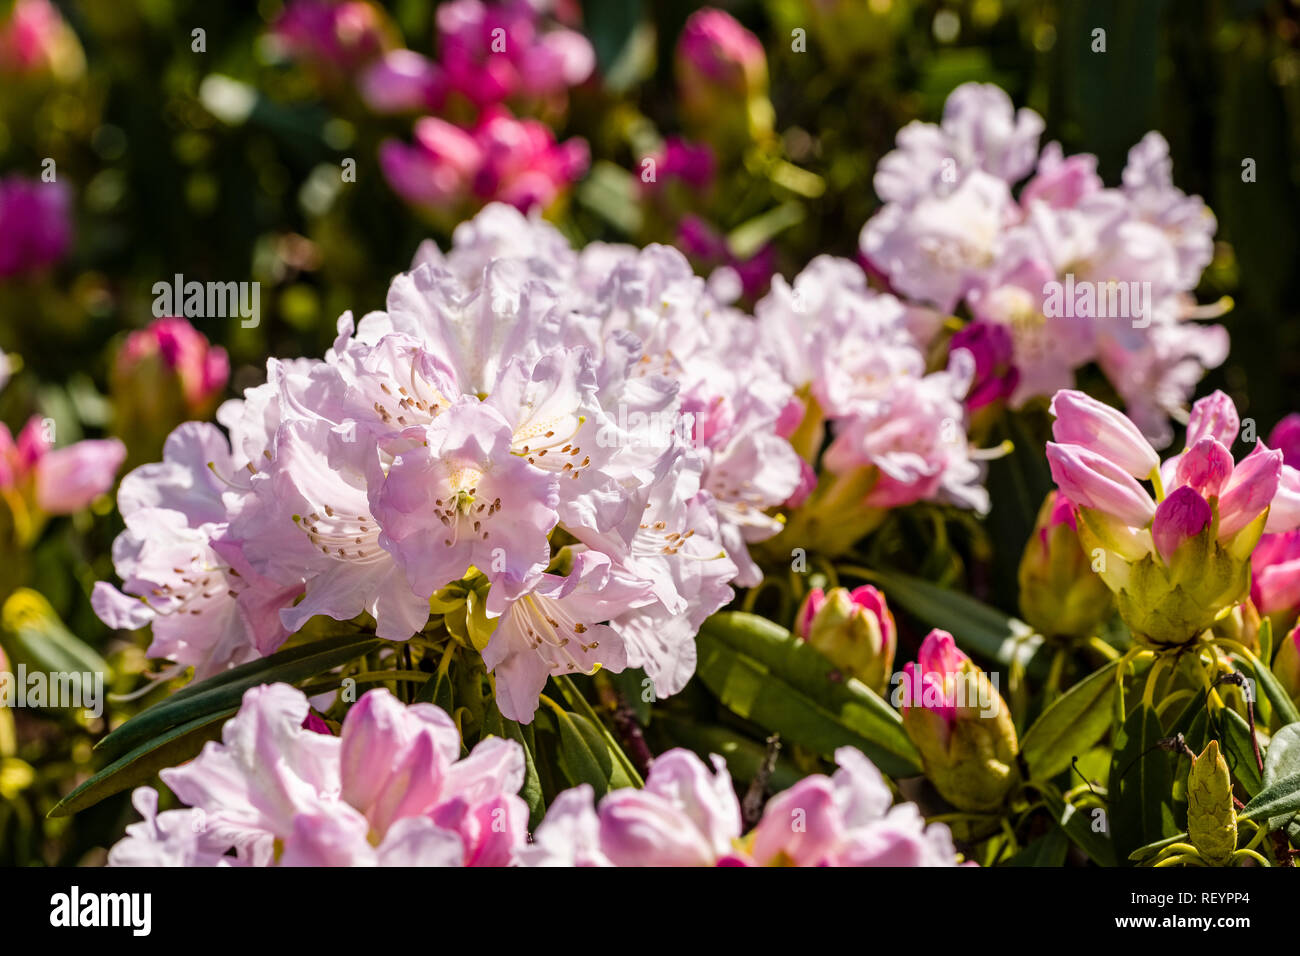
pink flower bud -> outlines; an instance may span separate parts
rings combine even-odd
[[[1176,484],[1189,486],[1206,499],[1219,496],[1233,473],[1234,465],[1231,454],[1225,446],[1213,438],[1208,437],[1200,440],[1179,457],[1176,472]]]
[[[110,491],[114,478],[126,455],[126,447],[116,439],[83,441],[45,454],[36,465],[36,501],[41,510],[52,515],[71,513],[85,507],[98,496]]]
[[[761,42],[729,14],[719,9],[705,8],[695,12],[687,21],[678,42],[677,51],[679,78],[686,87],[717,86],[739,97],[765,92],[767,77],[766,57]]]
[[[1229,538],[1255,520],[1269,505],[1277,491],[1282,467],[1282,452],[1268,449],[1259,444],[1255,450],[1238,463],[1219,499],[1219,525],[1218,537],[1222,540]]]
[[[1194,404],[1189,418],[1186,441],[1187,447],[1192,447],[1203,438],[1213,438],[1230,450],[1238,437],[1240,428],[1239,416],[1232,400],[1222,392],[1217,391],[1199,400]]]
[[[1152,525],[1152,535],[1156,549],[1166,564],[1170,562],[1174,553],[1183,542],[1198,535],[1212,521],[1212,510],[1206,501],[1191,487],[1183,486],[1178,488],[1162,501],[1156,510]]]
[[[1159,466],[1159,457],[1136,425],[1120,412],[1078,391],[1065,389],[1057,392],[1051,401],[1051,412],[1055,417],[1053,434],[1057,442],[1080,446],[1111,462],[1134,478],[1145,479]]]
[[[1154,515],[1155,503],[1133,476],[1107,458],[1077,445],[1066,445],[1048,442],[1046,452],[1052,475],[1059,489],[1074,503],[1117,518],[1132,527],[1144,528]]]
[[[1284,459],[1284,464],[1293,468],[1300,468],[1300,413],[1291,413],[1278,422],[1269,435],[1268,446],[1282,451]]]
[[[1289,624],[1300,610],[1300,528],[1286,532],[1263,535],[1251,555],[1251,600],[1260,614],[1268,616],[1279,615]]]

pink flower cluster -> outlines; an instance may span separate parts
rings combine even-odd
[[[538,119],[516,118],[516,113],[562,115],[567,105],[567,90],[586,81],[595,69],[595,53],[583,34],[556,24],[546,0],[507,0],[497,3],[463,0],[439,4],[436,11],[437,45],[436,60],[399,45],[396,31],[379,8],[367,2],[332,3],[327,0],[294,0],[274,24],[270,36],[291,56],[342,82],[354,84],[364,103],[377,114],[425,114],[414,123],[412,144],[389,138],[380,147],[380,165],[391,187],[405,201],[453,223],[492,201],[506,202],[521,210],[548,206],[588,170],[588,146],[581,138],[558,143],[551,127]]]
[[[63,183],[46,183],[15,176],[0,180],[0,280],[30,274],[58,262],[67,252],[72,243],[71,194]]]
[[[1104,188],[1091,154],[1065,156],[1056,142],[1038,150],[1044,120],[1029,109],[1016,110],[1005,93],[993,85],[965,84],[949,96],[940,125],[912,122],[897,134],[897,148],[881,160],[873,184],[885,204],[866,224],[861,234],[861,253],[897,294],[949,313],[963,303],[976,323],[1003,326],[1010,332],[1017,378],[1009,392],[1013,406],[1073,385],[1075,370],[1095,361],[1126,403],[1130,416],[1157,446],[1172,439],[1168,418],[1184,406],[1205,370],[1221,364],[1229,349],[1225,329],[1186,321],[1199,315],[1192,293],[1212,256],[1216,220],[1198,197],[1189,197],[1174,186],[1167,142],[1153,131],[1130,151],[1119,188]],[[1016,199],[1011,188],[1028,176]]]
[[[579,32],[549,23],[544,18],[552,4],[535,0],[509,0],[490,4],[479,0],[453,0],[436,7],[437,41],[436,60],[407,49],[391,49],[370,65],[359,79],[360,90],[369,107],[379,113],[444,112],[455,97],[481,109],[506,102],[533,109],[552,104],[563,107],[568,89],[584,83],[595,70],[595,54],[588,40]]]
[[[467,213],[490,201],[502,201],[522,210],[549,207],[564,190],[585,173],[590,160],[586,141],[577,138],[558,144],[549,126],[537,120],[516,120],[502,107],[485,109],[476,123],[467,129],[430,115],[416,121],[412,145],[391,138],[380,145],[380,165],[392,189],[408,203],[436,212]]]
[[[338,737],[308,729],[309,703],[301,692],[282,684],[249,689],[238,714],[224,726],[221,743],[209,743],[194,762],[161,772],[162,779],[188,807],[159,813],[157,791],[140,787],[133,800],[142,817],[109,852],[111,866],[575,866],[791,865],[804,866],[954,866],[956,853],[945,825],[926,826],[914,804],[896,805],[880,772],[856,749],[840,748],[835,776],[812,775],[770,800],[758,828],[742,838],[740,806],[721,758],[713,757],[714,772],[689,751],[672,750],[655,760],[644,789],[614,790],[595,808],[587,784],[558,794],[531,844],[526,836],[528,809],[517,793],[524,780],[524,752],[515,741],[488,737],[462,759],[458,730],[444,711],[430,704],[402,705],[385,690],[369,691],[347,714]]]
[[[113,549],[124,590],[97,583],[92,601],[102,620],[117,628],[154,627],[151,654],[194,667],[198,678],[271,652],[316,614],[344,621],[369,613],[381,638],[407,640],[429,622],[431,596],[471,574],[487,588],[486,611],[494,629],[483,653],[504,716],[528,722],[549,675],[644,667],[661,696],[679,691],[695,670],[694,634],[704,619],[732,598],[731,582],[750,587],[762,578],[746,547],[782,528],[768,512],[791,496],[801,478],[799,458],[777,428],[793,394],[749,317],[718,304],[675,249],[594,245],[576,254],[554,227],[496,204],[457,229],[450,252],[422,246],[413,269],[392,280],[386,311],[339,319],[337,340],[323,359],[269,360],[267,382],[217,410],[230,439],[212,424],[187,423],[170,435],[162,462],[143,466],[124,478],[118,500],[127,527]]]
[[[1258,440],[1248,455],[1234,463],[1231,449],[1240,435],[1240,420],[1232,400],[1219,391],[1195,402],[1188,422],[1185,450],[1163,462],[1134,423],[1110,407],[1074,390],[1061,390],[1052,401],[1054,443],[1049,441],[1046,452],[1054,480],[1067,499],[1102,516],[1126,557],[1153,552],[1167,565],[1182,544],[1212,526],[1214,539],[1227,543],[1267,514],[1263,528],[1267,532],[1287,531],[1300,525],[1300,472],[1283,462],[1283,454]],[[1155,499],[1141,482],[1150,479],[1156,487]]]
[[[873,508],[888,508],[925,500],[944,501],[985,512],[989,506],[981,465],[972,456],[966,433],[967,411],[963,404],[975,378],[977,363],[969,348],[952,349],[946,369],[927,372],[926,352],[938,329],[939,317],[930,309],[908,306],[894,296],[872,290],[861,267],[848,260],[819,255],[790,283],[776,276],[771,292],[755,306],[761,338],[781,361],[783,374],[800,396],[785,410],[785,434],[812,426],[819,432],[822,418],[829,424],[831,443],[821,457],[821,471],[840,477],[873,470],[875,476],[861,503]]]

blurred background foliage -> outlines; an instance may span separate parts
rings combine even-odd
[[[376,117],[349,90],[273,54],[265,37],[283,4],[193,0],[60,0],[55,5],[76,36],[48,71],[34,78],[0,72],[0,176],[39,177],[49,160],[73,195],[72,250],[53,267],[0,281],[0,349],[21,357],[0,397],[0,417],[15,433],[32,414],[56,421],[60,445],[111,428],[110,368],[126,334],[152,321],[152,286],[181,272],[187,280],[261,282],[261,323],[245,329],[237,318],[200,320],[198,330],[230,354],[229,395],[263,380],[266,356],[318,355],[333,339],[337,315],[382,308],[390,276],[407,268],[422,238],[446,242],[449,222],[415,212],[388,187],[376,157],[382,139],[410,136],[410,118]],[[1237,304],[1225,321],[1235,343],[1230,358],[1200,388],[1224,387],[1262,433],[1300,404],[1300,300],[1296,287],[1300,168],[1300,3],[1281,0],[717,0],[765,44],[774,118],[767,132],[733,151],[720,150],[713,187],[688,200],[741,260],[760,253],[789,278],[818,252],[855,256],[859,231],[877,205],[871,175],[900,127],[912,119],[936,120],[949,91],[965,81],[993,82],[1046,118],[1046,140],[1098,155],[1103,179],[1116,184],[1127,150],[1151,128],[1171,142],[1176,184],[1204,197],[1219,219],[1219,249],[1199,291],[1203,303],[1229,294]],[[591,172],[547,212],[574,242],[674,240],[673,223],[639,193],[638,167],[668,136],[687,134],[674,81],[674,49],[683,24],[698,5],[677,0],[587,0],[560,4],[596,49],[597,74],[569,94],[567,112],[552,118],[558,138],[583,137],[591,146]],[[71,820],[43,821],[44,813],[91,765],[90,744],[103,725],[72,713],[21,711],[0,719],[0,864],[94,862],[132,816],[124,793]],[[140,646],[113,639],[88,606],[93,580],[113,577],[109,546],[121,523],[106,496],[87,511],[50,522],[36,541],[0,559],[22,566],[16,580],[41,590],[69,632],[107,659],[119,689],[137,686],[146,663]],[[434,0],[397,0],[384,6],[408,48],[430,52],[435,46]],[[1005,541],[1017,557],[1042,493],[1020,494],[1028,514],[994,513],[986,530],[970,534],[972,556],[987,558],[987,541]],[[968,584],[1013,611],[1015,559],[969,568]],[[993,465],[991,485],[1025,482],[1046,489],[1042,462],[1013,459]],[[902,551],[930,520],[922,512],[883,529],[876,547]],[[1105,29],[1106,52],[1093,52],[1096,29]],[[339,169],[355,160],[355,182],[344,182]],[[117,705],[123,715],[149,700]],[[0,23],[15,1],[0,0]]]

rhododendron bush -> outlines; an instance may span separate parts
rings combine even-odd
[[[921,3],[768,3],[761,17],[702,7],[660,21],[560,0],[454,0],[389,9],[363,0],[287,0],[252,22],[196,19],[165,115],[189,130],[173,144],[191,211],[215,218],[242,201],[257,225],[213,229],[211,257],[162,241],[130,280],[110,278],[126,173],[88,170],[84,190],[57,169],[136,161],[115,121],[44,127],[38,118],[126,68],[98,69],[77,36],[112,37],[108,23],[33,0],[0,11],[0,70],[28,100],[32,149],[68,148],[70,158],[0,169],[0,301],[51,316],[45,331],[17,321],[0,341],[7,422],[1,422],[0,839],[6,862],[102,862],[112,866],[1295,866],[1300,834],[1300,411],[1250,404],[1255,387],[1230,356],[1263,348],[1234,324],[1234,251],[1162,126],[1090,149],[1039,88],[949,70],[926,74],[924,108],[878,72],[924,15]],[[43,335],[84,313],[120,329],[61,354]],[[234,143],[263,166],[255,186],[206,163]],[[1064,13],[1032,43],[1107,46]],[[819,104],[890,100],[874,133]],[[947,10],[922,31],[940,48],[957,38]]]

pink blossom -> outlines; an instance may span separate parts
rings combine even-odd
[[[506,866],[525,839],[527,807],[516,794],[524,779],[524,756],[517,743],[499,738],[484,739],[463,760],[457,727],[444,712],[430,704],[402,705],[383,689],[368,691],[347,714],[339,738],[320,734],[301,726],[310,709],[302,692],[281,683],[247,690],[239,713],[224,726],[221,741],[207,744],[199,756],[184,766],[162,771],[163,780],[190,809],[153,816],[157,799],[142,787],[134,800],[147,821],[129,828],[127,837],[110,850],[109,865],[454,865]]]
[[[48,73],[62,79],[71,79],[81,74],[85,67],[84,55],[75,35],[54,5],[47,0],[15,0],[7,18],[0,22],[0,75],[7,73],[22,75]]]
[[[954,335],[950,343],[950,349],[964,349],[970,352],[975,361],[975,378],[965,403],[970,411],[976,411],[992,403],[1006,398],[1013,394],[1019,381],[1019,371],[1012,365],[1013,341],[1010,332],[1002,325],[975,322],[964,327]]]
[[[434,117],[425,117],[416,122],[414,144],[409,146],[396,140],[385,141],[380,148],[380,164],[390,185],[407,202],[436,211],[454,211],[464,208],[468,196],[478,203],[500,200],[525,211],[534,206],[547,207],[586,171],[590,159],[585,141],[576,138],[557,144],[549,127],[535,120],[517,120],[501,107],[486,110],[475,126],[467,131]]]
[[[1093,452],[1113,463],[1135,478],[1148,479],[1160,464],[1158,455],[1134,424],[1121,413],[1079,391],[1067,389],[1056,392],[1049,409],[1054,417],[1053,434],[1057,442],[1077,446]]]
[[[948,829],[940,823],[928,827],[912,803],[890,807],[893,799],[879,771],[858,751],[843,747],[835,752],[840,769],[831,778],[814,774],[770,800],[754,833],[742,838],[740,807],[723,759],[712,756],[712,770],[694,754],[677,748],[656,758],[643,790],[613,790],[595,807],[591,787],[584,785],[562,793],[553,803],[532,844],[517,852],[524,866],[930,866],[955,864],[955,852]]]
[[[333,75],[348,74],[374,59],[394,45],[396,34],[380,6],[362,0],[292,0],[281,13],[273,25],[271,34],[289,56]]]

